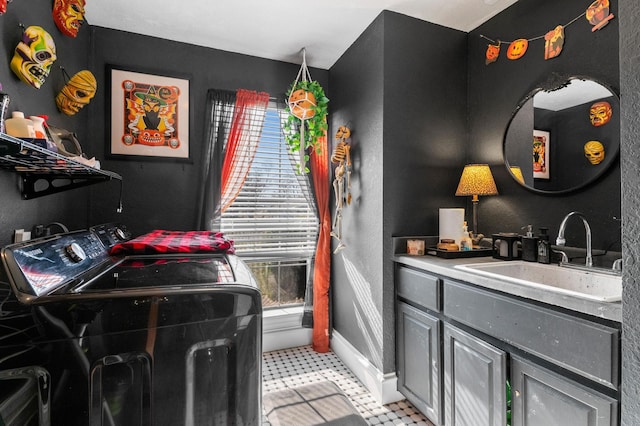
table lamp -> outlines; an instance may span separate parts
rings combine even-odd
[[[458,196],[472,196],[473,210],[473,231],[474,237],[478,232],[478,217],[477,206],[479,201],[478,195],[497,195],[498,193],[490,168],[487,164],[469,164],[464,167],[455,195]]]

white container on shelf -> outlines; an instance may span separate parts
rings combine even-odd
[[[11,136],[19,138],[36,138],[34,127],[32,121],[24,117],[24,113],[19,111],[14,111],[11,118],[5,120],[5,125],[6,133]]]
[[[44,128],[44,118],[37,116],[29,116],[28,119],[32,121],[35,134],[35,137],[41,139],[45,139],[47,138],[45,129]]]
[[[45,118],[38,116],[29,116],[29,118],[33,123],[34,130],[36,138],[46,140],[46,148],[54,152],[57,152],[57,146],[54,142],[50,140],[45,129]]]

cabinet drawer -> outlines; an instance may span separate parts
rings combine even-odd
[[[412,269],[401,266],[398,266],[396,270],[396,280],[397,296],[431,310],[437,311],[441,311],[440,300],[440,287],[441,281],[438,277]]]
[[[617,390],[619,383],[619,330],[532,304],[513,298],[489,292],[472,286],[444,280],[444,312],[447,316],[486,334],[497,338],[590,379]]]

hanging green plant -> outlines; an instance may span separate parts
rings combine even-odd
[[[309,159],[307,149],[311,147],[318,152],[318,138],[324,136],[328,127],[326,119],[329,100],[326,96],[322,87],[317,81],[311,79],[306,64],[306,60],[303,56],[303,63],[298,76],[286,93],[287,100],[286,109],[288,116],[284,124],[285,136],[289,149],[292,153],[299,152],[300,156],[299,170],[310,171],[306,166]]]

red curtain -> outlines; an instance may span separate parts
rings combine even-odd
[[[244,89],[238,89],[236,96],[233,120],[226,147],[221,175],[221,197],[220,204],[222,213],[233,203],[242,187],[249,172],[258,144],[270,95],[264,92],[259,93]]]
[[[329,339],[329,300],[331,245],[331,220],[329,208],[329,161],[326,131],[324,137],[318,139],[320,147],[318,151],[311,149],[310,158],[310,170],[312,175],[320,225],[315,257],[315,266],[313,274],[313,321],[312,344],[313,349],[318,352],[328,352],[330,348]]]

